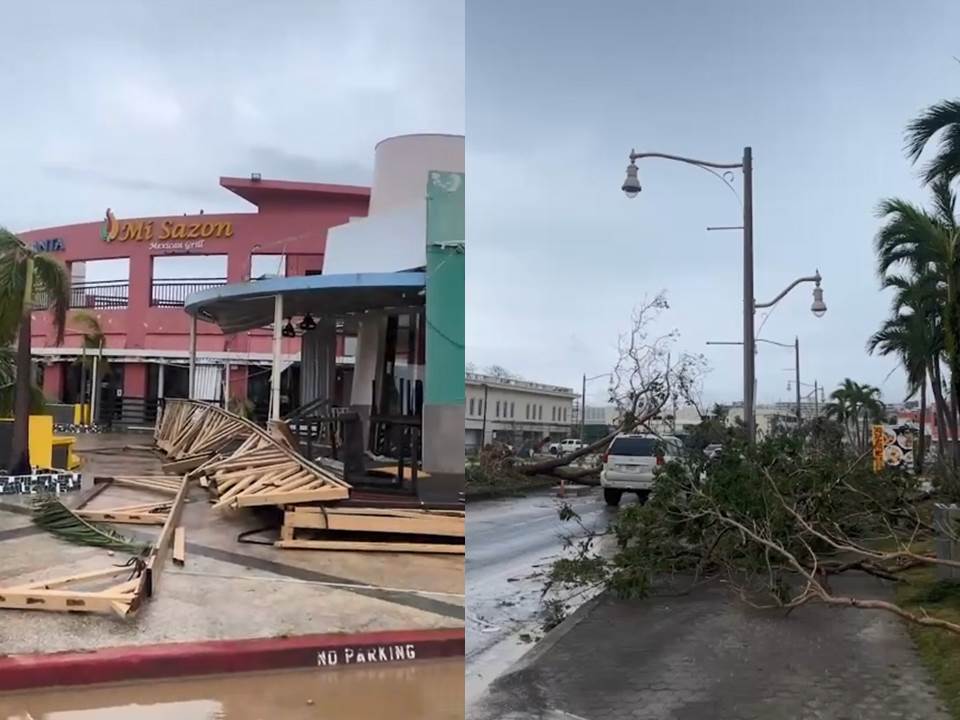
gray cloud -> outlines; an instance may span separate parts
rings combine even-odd
[[[288,0],[280,6],[251,0],[172,1],[110,0],[94,3],[44,2],[12,4],[4,10],[4,25],[17,31],[6,33],[0,61],[0,94],[16,100],[16,111],[0,115],[0,153],[6,170],[0,177],[0,223],[18,230],[97,219],[108,205],[128,216],[176,213],[204,207],[208,212],[249,210],[249,204],[217,186],[219,175],[244,175],[254,170],[281,178],[360,184],[369,183],[375,142],[398,133],[438,130],[464,132],[464,52],[463,3],[444,0],[323,0]]]
[[[640,299],[665,287],[671,304],[662,326],[680,330],[679,349],[706,354],[713,368],[705,388],[712,401],[742,398],[741,353],[736,347],[705,347],[706,340],[741,340],[741,242],[738,233],[707,233],[706,225],[740,225],[740,206],[720,182],[695,168],[653,160],[640,163],[641,195],[628,201],[619,190],[630,149],[667,152],[720,162],[737,162],[746,143],[754,147],[756,299],[769,300],[796,277],[821,269],[829,312],[821,321],[810,315],[810,287],[797,288],[772,311],[761,336],[787,343],[800,336],[802,380],[834,387],[845,375],[883,386],[886,399],[901,400],[905,384],[893,358],[868,357],[863,346],[887,311],[888,299],[879,293],[872,251],[876,201],[889,194],[925,202],[926,197],[902,151],[902,128],[925,105],[957,95],[954,28],[960,23],[960,6],[946,2],[925,3],[914,13],[864,0],[786,4],[736,0],[724,3],[691,0],[663,3],[559,1],[548,5],[491,0],[469,4],[467,23],[470,190],[467,217],[471,247],[467,287],[468,357],[481,367],[498,363],[532,379],[579,387],[580,375],[607,372],[615,361],[615,343]],[[789,351],[761,345],[757,361],[760,400],[790,399],[786,386],[794,359]]]
[[[307,181],[324,177],[324,181],[336,184],[365,184],[369,182],[371,169],[369,162],[329,161],[313,156],[287,151],[281,148],[263,147],[252,147],[246,154],[247,169],[259,172],[265,177]]]

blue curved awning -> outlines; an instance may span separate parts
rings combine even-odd
[[[397,272],[393,273],[372,273],[317,275],[276,278],[226,285],[195,293],[187,297],[184,308],[187,313],[200,319],[217,324],[224,333],[234,333],[271,325],[274,317],[274,299],[277,294],[283,296],[284,317],[302,316],[308,312],[315,317],[338,318],[371,310],[408,308],[424,305],[425,272]]]

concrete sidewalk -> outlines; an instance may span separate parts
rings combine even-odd
[[[606,596],[586,607],[534,650],[511,673],[498,679],[467,716],[473,720],[628,720],[893,720],[949,720],[949,716],[899,619],[878,611],[812,606],[796,610],[786,618],[781,612],[756,611],[732,598],[721,585],[703,586],[685,596],[622,603]],[[883,596],[885,589],[873,578],[851,576],[834,582],[835,591]]]
[[[459,556],[413,556],[382,553],[298,551],[238,542],[237,534],[271,524],[251,511],[212,511],[204,489],[192,487],[182,518],[187,545],[185,567],[178,568],[169,563],[163,571],[161,588],[134,617],[126,620],[104,615],[12,610],[0,610],[0,654],[51,652],[174,642],[278,637],[318,633],[342,633],[463,627],[463,559]],[[0,584],[5,585],[106,567],[124,561],[127,555],[64,542],[34,526],[26,513],[30,498],[0,497]],[[91,486],[93,475],[130,475],[160,472],[161,457],[144,450],[123,451],[124,445],[148,445],[152,438],[148,435],[92,435],[78,437],[78,451],[84,458],[84,488]],[[92,509],[155,500],[137,489],[109,487],[88,506]],[[146,538],[157,533],[156,526],[116,526],[127,537]],[[73,493],[62,496],[67,505],[76,503],[80,495]]]

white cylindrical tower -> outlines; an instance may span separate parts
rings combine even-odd
[[[463,173],[465,165],[465,138],[460,135],[434,134],[410,134],[388,138],[378,143],[375,149],[374,170],[369,209],[369,217],[403,207],[424,203],[428,173],[432,170]]]

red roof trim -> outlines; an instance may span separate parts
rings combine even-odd
[[[325,197],[343,197],[370,198],[370,188],[363,186],[342,185],[305,182],[263,179],[256,181],[249,178],[220,177],[220,185],[257,206],[265,198],[290,197],[297,196],[307,199],[311,198],[319,200]]]

